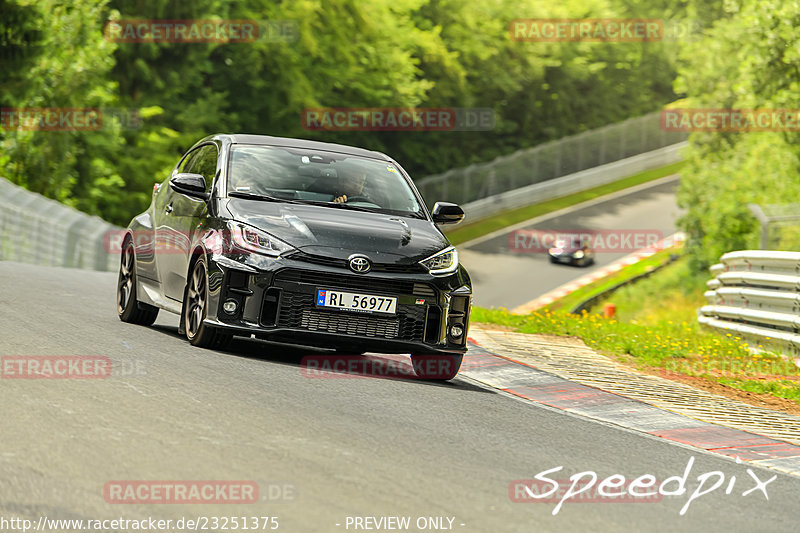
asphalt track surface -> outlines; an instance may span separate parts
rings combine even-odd
[[[311,350],[283,347],[245,338],[222,352],[194,348],[176,334],[177,318],[165,314],[150,328],[120,323],[114,310],[115,274],[0,262],[0,356],[102,355],[111,358],[116,373],[106,379],[0,379],[2,426],[0,441],[0,517],[84,519],[219,516],[278,516],[281,532],[357,531],[346,527],[347,516],[377,516],[454,517],[453,530],[468,532],[658,531],[751,532],[797,531],[797,500],[800,478],[753,467],[760,480],[778,477],[767,485],[768,501],[760,491],[741,494],[755,485],[745,465],[700,451],[513,398],[460,377],[446,384],[406,380],[366,378],[310,379],[302,374],[299,361]],[[683,474],[690,458],[695,457],[686,494],[652,503],[567,503],[553,516],[555,503],[514,503],[509,497],[509,483],[561,465],[564,470],[550,477],[564,479],[581,471],[594,471],[601,479],[616,473],[630,479],[649,473],[659,480]],[[253,480],[259,483],[262,501],[251,504],[112,504],[105,501],[102,489],[111,480]],[[720,489],[694,500],[683,517],[678,513],[697,486],[697,475],[720,470],[725,476],[724,488],[736,476],[731,495]],[[268,487],[291,487],[291,495],[270,500]]]
[[[527,224],[523,224],[459,246],[460,260],[470,272],[475,293],[474,304],[485,307],[504,307],[511,309],[526,303],[562,285],[602,267],[636,250],[601,252],[597,253],[595,264],[588,267],[551,264],[546,253],[521,253],[511,250],[509,232],[520,229],[527,230],[536,229],[554,233],[575,230],[604,230],[625,235],[646,229],[666,237],[676,232],[676,221],[681,212],[676,203],[675,191],[679,183],[679,176],[672,176],[541,217]]]

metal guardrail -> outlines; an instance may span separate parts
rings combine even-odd
[[[756,341],[759,345],[795,354],[800,353],[800,252],[752,250],[724,253],[719,263],[709,269],[716,277],[706,282],[709,290],[704,293],[708,303],[699,310],[698,320],[701,324],[736,334],[746,340]]]
[[[655,150],[565,176],[502,193],[461,205],[470,223],[493,215],[503,211],[514,209],[572,194],[617,181],[644,171],[662,167],[682,160],[682,150],[688,143],[682,142]]]
[[[416,185],[427,202],[448,201],[462,205],[583,171],[589,169],[649,152],[685,141],[689,135],[685,132],[670,132],[663,130],[659,111],[621,122],[524,149],[505,156],[498,157],[491,161],[450,170],[442,174],[423,177],[415,181]]]
[[[95,216],[91,216],[13,184],[4,178],[0,178],[0,260],[14,261],[42,265],[88,269],[104,271],[117,271],[119,258],[118,254],[108,252],[108,243],[113,231],[122,229]]]

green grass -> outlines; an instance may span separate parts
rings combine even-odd
[[[528,315],[514,315],[504,309],[494,309],[474,308],[471,320],[478,322],[500,324],[524,333],[539,333],[580,337],[588,346],[610,355],[625,356],[638,364],[657,367],[681,367],[683,362],[692,363],[699,359],[703,361],[715,354],[733,359],[744,360],[751,357],[744,344],[732,338],[722,338],[712,333],[700,331],[696,322],[679,322],[669,321],[652,324],[645,324],[608,319],[594,313],[575,315],[562,311],[552,312],[546,309],[534,312]]]
[[[783,360],[777,353],[752,353],[742,339],[731,334],[723,334],[700,326],[697,321],[697,309],[705,303],[703,295],[708,274],[691,272],[687,259],[683,257],[651,276],[621,289],[599,304],[610,302],[617,306],[617,317],[608,320],[596,313],[570,314],[563,310],[542,309],[527,315],[514,315],[505,309],[473,308],[472,321],[511,327],[519,332],[574,336],[581,338],[587,345],[600,352],[638,368],[654,368],[689,376],[695,376],[741,390],[767,394],[800,402],[800,372],[792,362]]]
[[[696,322],[697,310],[707,303],[703,295],[706,289],[706,281],[711,278],[709,273],[690,271],[687,257],[683,257],[674,263],[665,267],[656,274],[620,289],[598,304],[615,303],[618,320],[648,324],[655,324],[666,321],[689,322]]]
[[[793,400],[800,404],[800,388],[796,382],[785,380],[757,380],[735,379],[717,379],[718,382],[737,389],[755,393],[768,394],[777,397]]]
[[[457,227],[447,232],[447,236],[453,245],[457,245],[509,226],[552,212],[637,185],[677,173],[686,163],[682,161],[661,168],[650,170],[601,186],[577,193],[521,208],[506,211],[494,216],[469,224]]]
[[[546,306],[550,311],[561,310],[570,311],[583,302],[604,292],[614,286],[650,271],[667,263],[672,255],[681,252],[676,248],[669,248],[658,252],[636,263],[629,265],[614,273],[582,287],[551,303]]]

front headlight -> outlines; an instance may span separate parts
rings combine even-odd
[[[228,225],[230,230],[231,238],[234,245],[245,250],[275,257],[294,249],[290,245],[256,228],[233,221],[229,221]]]
[[[584,253],[582,250],[579,250],[574,253],[574,257],[577,259],[579,259],[583,258],[585,254]]]
[[[420,264],[427,268],[431,274],[435,275],[444,274],[455,272],[458,267],[458,254],[456,248],[451,246],[421,261]]]

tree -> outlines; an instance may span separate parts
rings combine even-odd
[[[688,246],[695,269],[703,269],[716,262],[723,252],[758,246],[758,225],[747,209],[747,203],[784,203],[800,194],[798,132],[785,130],[772,132],[694,133],[689,138],[688,164],[682,172],[679,203],[688,210],[680,223],[689,236]],[[727,3],[727,16],[718,20],[698,42],[689,44],[684,51],[676,91],[689,95],[682,108],[781,108],[796,109],[797,95],[800,84],[800,7],[773,0],[745,0]]]

